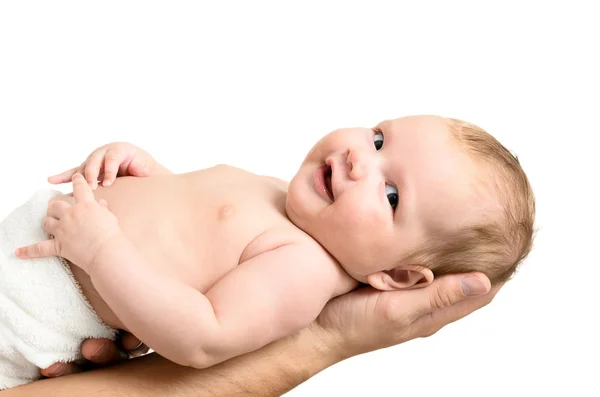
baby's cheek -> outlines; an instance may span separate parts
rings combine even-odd
[[[376,208],[377,203],[369,202],[368,201],[364,202],[354,201],[349,207],[347,212],[347,220],[348,224],[361,229],[365,232],[375,230],[380,226],[382,221],[381,216],[381,209]]]

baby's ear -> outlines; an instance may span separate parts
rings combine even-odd
[[[367,280],[370,285],[378,290],[387,291],[405,289],[419,288],[431,284],[434,278],[432,271],[427,267],[420,265],[401,265],[393,269],[374,273],[367,276]]]

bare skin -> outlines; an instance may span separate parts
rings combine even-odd
[[[117,218],[123,232],[136,248],[149,268],[169,272],[204,293],[219,280],[252,253],[247,246],[272,223],[287,224],[284,210],[285,192],[269,179],[226,166],[218,166],[210,169],[178,175],[174,174],[153,176],[146,178],[123,177],[118,179],[109,187],[100,186],[93,192],[97,200],[104,199],[109,203],[110,210]],[[127,329],[97,294],[88,274],[77,266],[71,266],[86,295],[101,318],[113,328]],[[72,204],[74,197],[70,194],[55,198]],[[265,202],[263,211],[252,211],[255,202]],[[219,181],[227,177],[227,186],[219,186]]]
[[[423,264],[395,263],[410,252],[416,242],[426,240],[428,224],[439,222],[440,216],[430,220],[430,213],[443,203],[452,224],[474,215],[467,199],[470,163],[454,144],[443,120],[435,117],[415,117],[396,120],[391,128],[379,129],[354,128],[334,131],[315,144],[290,186],[290,193],[271,179],[226,166],[184,174],[118,179],[108,188],[99,188],[93,198],[82,177],[74,182],[75,197],[62,198],[50,204],[45,229],[56,238],[16,252],[21,257],[62,255],[76,264],[74,272],[100,317],[113,327],[129,330],[164,356],[180,364],[203,368],[250,351],[304,328],[317,316],[327,301],[353,289],[362,281],[382,290],[422,287],[432,282],[434,274]],[[407,199],[412,193],[422,204],[428,196],[446,197],[431,208]],[[111,203],[111,212],[99,209],[98,201]],[[444,175],[453,182],[443,184],[437,174]],[[141,283],[131,285],[127,279],[137,278]],[[167,338],[169,331],[177,333],[179,338]],[[415,150],[422,155],[410,157]],[[396,197],[392,201],[388,188]]]
[[[287,188],[269,178],[255,175],[230,167],[222,166],[180,175],[158,175],[147,178],[119,178],[110,187],[97,189],[90,202],[109,202],[111,213],[118,220],[119,232],[101,253],[97,253],[98,244],[90,244],[77,227],[71,227],[63,237],[54,232],[52,223],[45,230],[56,236],[55,245],[81,240],[81,247],[92,251],[93,262],[59,252],[37,252],[29,256],[60,255],[74,261],[73,270],[98,314],[111,326],[132,331],[166,357],[178,363],[203,368],[256,349],[307,326],[329,300],[355,288],[362,277],[350,277],[320,245],[290,222],[286,215]],[[350,130],[342,136],[360,136],[356,140],[344,141],[333,138],[322,147],[351,145],[341,156],[350,165],[347,185],[342,189],[339,164],[334,167],[333,193],[336,197],[355,186],[353,192],[376,185],[382,161],[369,141],[372,131]],[[75,201],[70,195],[60,198],[50,205],[48,213],[55,225],[61,222],[67,208],[82,208],[75,193]],[[428,284],[432,282],[431,272],[421,267],[401,270],[412,274],[408,284]],[[412,287],[389,279],[388,272],[377,276],[378,283],[367,280],[379,289]],[[376,199],[369,202],[356,196],[357,204],[370,208],[389,208],[387,200]],[[380,236],[371,243],[373,253],[386,252]],[[195,341],[204,344],[199,354],[185,356]],[[169,330],[179,335],[177,344],[164,340]],[[157,304],[153,295],[169,297],[176,305],[176,309],[164,299]],[[128,285],[125,280],[139,278],[143,287]],[[162,328],[146,318],[155,317],[160,312]],[[365,156],[372,151],[375,156],[370,170]],[[277,303],[275,310],[263,310],[269,301]],[[380,230],[386,219],[382,218],[375,228]],[[177,293],[183,286],[189,287],[190,292]],[[392,258],[380,257],[375,266]],[[342,248],[346,252],[353,242],[347,242]],[[289,307],[295,307],[295,315],[289,315]],[[83,223],[98,224],[88,220],[87,214]],[[241,326],[253,321],[260,325]],[[250,342],[240,343],[248,334]],[[62,202],[67,207],[59,207],[55,202]],[[155,273],[154,280],[145,273]],[[237,271],[238,265],[250,262]],[[298,217],[297,205],[292,208]],[[308,287],[313,287],[310,294],[306,293]],[[368,216],[378,216],[373,210]],[[406,236],[399,227],[400,236]]]
[[[295,227],[285,216],[286,191],[272,178],[259,176],[229,166],[218,166],[213,168],[180,175],[161,175],[144,178],[119,178],[109,187],[100,187],[94,192],[95,200],[109,202],[110,210],[118,220],[120,237],[110,243],[110,253],[97,255],[99,262],[94,273],[80,261],[72,269],[87,297],[99,316],[113,328],[129,330],[162,355],[180,364],[205,367],[261,347],[270,342],[307,326],[318,314],[327,301],[354,288],[358,283],[346,274],[318,243]],[[142,281],[139,287],[123,284],[127,271],[140,279],[150,274],[161,275],[152,280]],[[179,313],[171,306],[152,306],[155,294],[168,297],[177,302]],[[188,356],[190,349],[184,346],[207,345],[197,357]],[[159,324],[150,324],[145,320],[158,312],[164,314]],[[72,205],[77,203],[76,194],[56,198]],[[279,299],[280,305],[272,305],[273,296],[285,296],[286,291],[290,301]],[[181,336],[169,342],[164,336],[170,331]],[[208,315],[221,314],[213,328]],[[67,241],[82,240],[81,234],[65,237]],[[87,252],[93,244],[83,240],[81,245]],[[309,296],[297,299],[308,288],[313,288]],[[200,313],[196,325],[190,326],[195,313]],[[114,312],[123,301],[121,316]],[[137,304],[127,307],[128,302],[137,298]],[[185,286],[192,288],[177,297]],[[59,241],[61,235],[48,230]],[[50,204],[49,215],[57,210]],[[127,247],[118,245],[126,239]],[[136,320],[135,313],[145,313]],[[289,309],[292,304],[295,308],[293,315]],[[238,265],[248,264],[234,272]]]
[[[83,365],[79,365],[73,362],[66,363],[62,362],[56,363],[40,371],[43,378],[53,378],[81,372],[92,369],[104,367],[118,362],[142,356],[148,353],[149,348],[133,335],[123,331],[119,336],[115,342],[108,339],[89,339],[83,342],[81,348],[82,357],[87,361]]]
[[[112,397],[125,395],[135,397],[156,397],[168,395],[175,397],[203,396],[220,397],[275,397],[280,396],[331,365],[350,357],[434,334],[443,327],[486,305],[494,298],[500,287],[490,288],[489,280],[482,274],[445,275],[437,279],[428,288],[391,292],[381,292],[369,287],[360,288],[329,302],[317,320],[308,327],[258,350],[202,370],[177,365],[155,354],[102,369],[32,383],[5,391],[7,397],[21,397],[35,395],[55,396],[78,395]],[[111,341],[91,340],[84,343],[84,348],[111,347]],[[72,366],[64,366],[69,373],[80,371]]]
[[[6,391],[7,396],[23,396],[35,394],[54,395],[68,395],[81,394],[103,396],[115,396],[125,394],[133,396],[161,396],[167,393],[174,396],[205,395],[216,396],[278,396],[296,386],[328,366],[345,358],[433,334],[442,327],[490,303],[500,286],[489,291],[489,282],[483,274],[443,276],[424,289],[391,293],[377,291],[370,288],[362,288],[329,302],[317,320],[309,327],[256,351],[200,371],[179,366],[154,354],[143,360],[132,360],[124,365],[85,373],[73,378],[69,376],[42,382],[37,382]],[[84,173],[91,186],[95,186],[100,172],[100,182],[109,185],[118,176],[130,175],[141,177],[171,173],[146,153],[136,148],[106,152],[104,147],[94,152],[81,166],[50,178],[50,183],[65,183],[78,171]],[[100,366],[123,359],[126,355],[112,341],[91,339],[82,344],[82,353],[85,358]],[[49,377],[78,373],[83,369],[72,363],[57,363],[43,373]],[[130,351],[140,345],[137,339],[129,335],[122,339],[123,346]],[[145,352],[143,345],[137,354]]]

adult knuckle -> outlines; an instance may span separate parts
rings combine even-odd
[[[399,315],[397,308],[393,303],[389,300],[383,305],[383,319],[384,323],[389,324],[394,328],[399,329],[403,329],[408,326],[410,322],[408,318],[403,315]]]
[[[446,289],[441,288],[431,295],[431,306],[439,308],[451,306],[453,302],[453,297],[451,292]]]
[[[434,316],[432,313],[427,313],[422,319],[422,324],[425,324],[420,327],[418,333],[417,337],[426,338],[435,334],[441,328],[435,325]]]
[[[438,331],[437,329],[429,328],[424,330],[423,331],[421,337],[422,338],[427,338],[433,336]]]

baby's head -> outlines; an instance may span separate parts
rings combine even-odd
[[[527,178],[517,159],[494,138],[478,127],[462,121],[434,116],[412,116],[383,122],[373,128],[352,128],[336,130],[321,139],[309,153],[290,184],[286,206],[289,218],[314,238],[337,259],[349,275],[382,290],[409,288],[428,285],[436,275],[480,271],[486,274],[494,284],[508,280],[531,249],[533,239],[535,207],[533,194]]]

